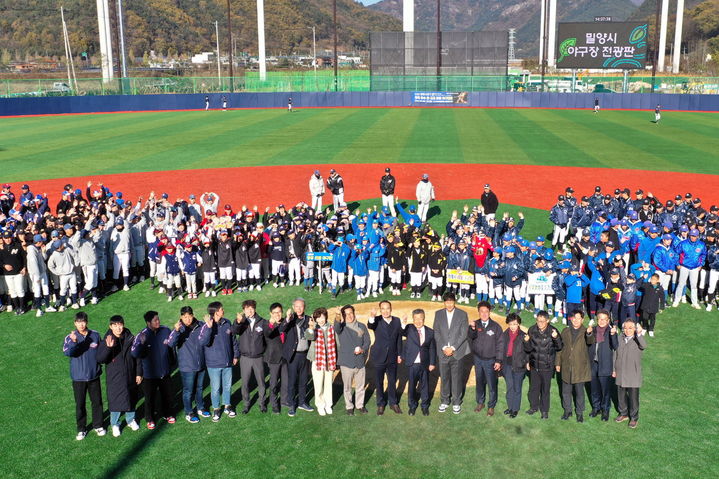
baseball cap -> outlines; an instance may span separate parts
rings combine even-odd
[[[516,253],[516,248],[513,246],[509,246],[504,249],[504,252],[509,253]]]
[[[386,173],[389,173],[391,171],[389,167],[386,167],[385,170]]]
[[[22,189],[29,190],[29,185],[27,184],[23,184],[21,188]]]
[[[595,192],[599,192],[601,191],[601,187],[600,186],[596,186],[595,188]]]
[[[649,230],[650,233],[659,233],[659,229],[656,225],[652,225]]]
[[[605,247],[609,247],[614,248],[615,246],[613,241],[609,241],[605,243]]]
[[[74,228],[73,224],[67,223],[63,225],[63,229],[66,230],[68,230]],[[121,218],[118,218],[118,220],[121,220]]]
[[[565,190],[565,192],[572,193],[574,193],[574,189],[571,187],[567,187]]]
[[[694,204],[698,204],[701,203],[701,199],[697,197],[697,199],[696,197],[693,201]]]
[[[37,234],[33,236],[33,242],[36,243],[43,242],[45,241],[43,236],[39,234]]]
[[[189,196],[190,199],[194,199],[197,197],[193,194],[192,194],[190,195]]]
[[[536,242],[532,241],[530,243],[529,241],[528,247],[531,249],[536,249],[537,245]]]
[[[414,213],[416,208],[414,205],[410,205],[409,210],[410,212]]]
[[[614,194],[617,195],[621,194],[621,190],[617,188],[617,189],[614,190]]]
[[[538,236],[536,239],[536,242],[544,242],[545,240],[546,239],[542,236]]]
[[[425,173],[422,175],[422,179],[428,179],[429,177],[430,176],[426,173]]]
[[[627,275],[627,279],[636,280],[636,277],[634,273],[630,273]]]
[[[496,254],[503,254],[503,248],[499,247],[498,247],[493,250],[493,252]]]
[[[571,265],[572,264],[568,261],[563,261],[559,264],[559,268],[562,269],[569,269]]]
[[[331,170],[330,168],[330,173],[335,173],[336,171],[333,167]]]
[[[666,205],[666,207],[670,207],[674,206],[674,202],[671,200],[667,200]]]
[[[642,225],[643,228],[651,228],[653,225],[654,224],[650,221],[644,221]]]
[[[558,197],[558,201],[563,201],[565,200],[565,196],[563,195],[559,195]]]
[[[620,270],[616,268],[612,269],[610,274],[613,275],[618,275],[620,274]]]
[[[490,188],[490,184],[488,183],[487,182],[484,186],[484,188]]]
[[[55,249],[57,249],[61,247],[62,245],[62,241],[58,240],[54,240],[56,241],[53,241],[52,246]]]
[[[314,175],[319,176],[320,176],[320,172],[317,168],[315,171],[314,169]]]
[[[687,232],[689,231],[689,227],[686,225],[681,225],[679,229],[680,232]]]
[[[604,200],[611,200],[611,195],[607,194],[605,195],[604,196]]]
[[[620,223],[619,219],[615,218],[612,218],[610,221],[610,225],[613,227],[618,225]]]
[[[690,199],[688,198],[692,198],[692,194],[689,192],[688,191],[685,195],[685,198]]]
[[[162,196],[163,199],[166,199],[170,196],[166,193],[163,193]]]
[[[699,231],[696,229],[691,229],[689,233],[690,236],[693,236],[698,237],[699,235]]]
[[[634,192],[638,195],[644,194],[643,190],[641,189],[639,189]]]
[[[664,234],[661,239],[664,240],[672,240],[672,236],[668,234]]]
[[[224,207],[225,210],[231,210],[232,208],[230,204],[226,204]]]
[[[115,221],[115,225],[124,225],[124,219],[121,217],[117,217]]]

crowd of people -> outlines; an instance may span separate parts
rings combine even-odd
[[[270,208],[220,206],[220,196],[212,191],[171,201],[167,193],[130,200],[105,185],[88,183],[85,191],[66,185],[53,211],[46,195],[34,195],[25,184],[16,198],[10,184],[3,185],[0,200],[2,231],[0,296],[6,309],[22,315],[32,307],[38,316],[70,307],[78,309],[118,291],[148,283],[170,301],[249,293],[268,287],[303,286],[306,291],[325,285],[335,297],[353,290],[359,300],[409,289],[411,298],[438,301],[451,292],[459,303],[483,302],[505,314],[529,310],[539,322],[544,311],[552,324],[562,322],[569,327],[575,311],[583,312],[594,325],[605,311],[610,329],[634,323],[653,337],[656,315],[664,308],[690,300],[693,307],[714,308],[719,277],[716,236],[717,206],[704,210],[701,200],[688,193],[665,201],[638,189],[633,199],[628,189],[614,189],[614,195],[604,194],[598,185],[592,195],[576,198],[571,186],[560,196],[548,215],[554,227],[550,237],[523,238],[524,215],[497,214],[500,201],[487,183],[479,204],[453,212],[442,231],[426,222],[436,193],[428,175],[421,175],[416,187],[416,203],[400,202],[396,195],[396,180],[388,167],[378,183],[383,205],[350,212],[344,199],[345,180],[333,169],[326,181],[317,170],[309,177],[310,203]],[[545,289],[532,289],[532,278],[541,275]],[[332,205],[324,206],[325,191],[332,195]],[[261,375],[257,360],[251,370]],[[159,380],[155,389],[167,387]]]

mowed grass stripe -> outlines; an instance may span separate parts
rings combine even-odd
[[[468,163],[489,163],[530,164],[534,162],[517,143],[516,139],[511,137],[506,130],[499,125],[495,119],[498,110],[480,109],[457,110],[455,117],[455,126],[457,130],[464,161]]]
[[[81,131],[76,135],[62,138],[41,150],[13,158],[10,164],[14,174],[22,175],[23,179],[55,178],[81,174],[94,162],[103,161],[112,156],[115,149],[123,147],[127,142],[132,141],[139,135],[150,134],[155,137],[172,136],[175,132],[183,130],[185,126],[193,124],[197,119],[187,116],[158,114],[118,129],[105,129],[98,127],[96,132],[87,131],[83,135]],[[93,160],[77,159],[79,157],[87,157],[89,153]]]
[[[140,139],[133,145],[129,145],[123,150],[124,158],[120,161],[114,162],[104,169],[101,173],[118,173],[124,171],[150,171],[158,169],[181,169],[195,163],[206,155],[215,153],[219,149],[224,149],[229,145],[234,146],[239,132],[245,128],[268,122],[276,122],[274,112],[266,110],[253,110],[221,113],[214,112],[201,112],[202,117],[198,118],[199,127],[185,131],[180,131],[174,136],[159,138],[148,137]],[[264,131],[268,128],[266,124],[259,129]]]
[[[713,159],[708,159],[706,152],[683,141],[684,133],[670,135],[665,126],[667,121],[663,120],[659,125],[649,121],[630,122],[615,116],[607,117],[607,121],[614,123],[624,131],[627,136],[632,138],[644,150],[658,157],[670,158],[676,166],[670,170],[672,171],[717,174],[716,164],[717,155],[712,155]],[[705,141],[703,136],[698,143]]]
[[[649,169],[672,170],[679,166],[668,158],[647,152],[643,145],[638,145],[625,141],[626,135],[622,128],[606,119],[611,116],[613,112],[602,112],[601,116],[583,111],[572,111],[559,114],[555,111],[546,112],[553,117],[553,131],[566,139],[575,139],[578,147],[586,151],[591,151],[594,157],[605,166],[638,169]]]
[[[343,160],[350,162],[399,162],[402,151],[420,115],[421,111],[417,109],[409,110],[391,109],[375,110],[381,112],[381,116],[347,147],[343,153]]]
[[[592,156],[575,146],[572,142],[564,140],[548,129],[541,111],[496,110],[494,117],[499,125],[506,131],[510,137],[515,138],[518,146],[537,164],[562,166],[596,166],[595,161],[587,161]]]
[[[359,109],[354,111],[349,115],[339,119],[314,132],[312,136],[307,136],[304,140],[276,153],[269,161],[273,163],[288,164],[301,164],[309,162],[318,163],[324,163],[349,162],[345,155],[345,149],[349,146],[363,133],[369,128],[383,115],[383,111],[371,109]]]
[[[302,141],[308,134],[312,134],[319,124],[328,124],[351,113],[350,111],[309,109],[305,109],[291,114],[281,110],[273,110],[276,116],[262,123],[238,130],[236,138],[220,147],[216,146],[205,152],[198,161],[186,165],[186,168],[227,167],[252,166],[271,164],[268,159],[289,146]],[[325,112],[336,112],[343,114],[329,117]],[[312,163],[312,159],[303,159],[307,163]]]
[[[405,145],[400,156],[400,161],[406,162],[429,163],[451,163],[463,161],[460,144],[455,127],[454,117],[455,111],[451,109],[434,109],[428,108],[422,110],[414,125],[411,135],[407,139]]]

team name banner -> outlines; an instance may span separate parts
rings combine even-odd
[[[528,294],[538,294],[553,295],[554,293],[552,286],[553,275],[549,275],[542,273],[530,273],[528,276]]]
[[[448,269],[446,274],[447,282],[457,284],[474,284],[474,275],[466,271],[455,269]]]
[[[328,252],[305,252],[305,261],[325,261],[332,260],[332,254]]]
[[[449,92],[412,92],[412,103],[431,104],[459,104],[468,102],[468,92],[459,92],[455,93]]]
[[[645,66],[647,50],[648,24],[639,22],[590,22],[586,23],[560,23],[558,30],[556,64],[559,69],[641,69]]]

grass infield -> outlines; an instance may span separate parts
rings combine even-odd
[[[172,426],[161,421],[155,431],[124,429],[121,438],[97,437],[92,431],[83,442],[75,441],[74,407],[67,360],[61,353],[62,340],[72,327],[72,311],[50,314],[45,317],[2,315],[0,397],[3,413],[0,441],[3,445],[2,476],[6,478],[176,477],[180,470],[186,477],[398,477],[464,478],[517,476],[602,478],[607,477],[718,477],[719,469],[715,447],[719,427],[715,402],[719,392],[716,382],[706,379],[716,361],[715,337],[702,326],[717,319],[717,313],[705,313],[682,305],[658,316],[656,338],[649,338],[645,355],[639,429],[587,417],[584,424],[561,420],[559,387],[553,387],[549,422],[526,414],[528,381],[524,383],[522,413],[513,421],[500,414],[504,407],[504,381],[500,379],[498,413],[493,419],[474,412],[474,389],[468,389],[462,415],[437,413],[438,400],[433,400],[430,417],[406,415],[406,395],[400,401],[405,414],[376,416],[374,394],[368,400],[369,416],[345,416],[339,380],[335,382],[335,414],[329,418],[299,411],[296,418],[259,413],[255,404],[249,415],[192,425],[185,422],[178,410],[178,423]],[[147,283],[109,297],[96,306],[87,306],[91,328],[105,333],[109,316],[121,313],[134,334],[144,327],[141,314],[148,309],[159,310],[163,324],[169,325],[177,319],[180,302],[166,303],[165,296],[149,290]],[[305,296],[309,309],[355,302],[355,293],[344,293],[334,302],[328,294],[304,294],[300,288],[265,289],[260,293],[219,297],[231,317],[248,296],[258,300],[258,312],[266,318],[270,302],[279,301],[287,307],[295,296]],[[550,231],[545,211],[522,208],[527,219],[526,238]],[[452,209],[461,208],[465,201],[438,202],[439,214],[430,219],[434,227],[441,230]],[[203,298],[181,303],[191,305],[200,316],[209,301]],[[233,387],[233,405],[240,401],[238,370]],[[524,325],[532,324],[531,314],[523,313]],[[177,384],[176,406],[182,407]],[[514,215],[518,208],[503,206]],[[205,397],[209,405],[209,386]]]

